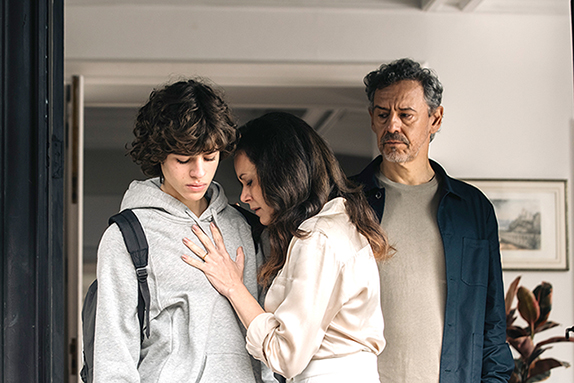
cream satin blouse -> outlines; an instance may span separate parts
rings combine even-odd
[[[384,326],[380,303],[380,294],[378,268],[370,247],[365,237],[358,233],[346,214],[344,198],[335,198],[327,203],[317,215],[303,222],[299,228],[311,234],[305,238],[293,238],[289,247],[286,262],[269,288],[265,301],[265,313],[256,317],[249,326],[247,333],[247,350],[257,359],[261,360],[274,371],[290,378],[301,373],[312,359],[323,359],[343,356],[363,351],[379,354],[385,346],[383,331]]]

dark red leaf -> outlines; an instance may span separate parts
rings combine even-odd
[[[508,383],[521,383],[520,375],[516,372],[514,371]]]
[[[534,289],[533,293],[539,305],[540,312],[538,320],[535,322],[534,327],[535,329],[539,327],[545,323],[548,319],[548,317],[552,308],[552,291],[553,289],[551,284],[547,282],[543,282]]]
[[[548,329],[550,329],[559,326],[560,324],[556,322],[551,321],[547,321],[547,322],[535,329],[535,333],[539,333]]]
[[[557,336],[559,337],[554,337],[541,341],[537,344],[536,343],[536,348],[539,348],[548,344],[555,343],[570,342],[574,342],[574,338],[567,339],[563,336]]]
[[[507,337],[513,338],[513,339],[526,336],[529,336],[530,334],[527,330],[521,327],[515,326],[510,326],[508,327],[507,328]]]
[[[524,336],[519,338],[514,339],[510,338],[507,338],[508,343],[516,349],[524,359],[528,359],[532,353],[534,349],[534,345],[532,339],[528,336]]]
[[[538,319],[540,313],[540,309],[537,301],[534,295],[531,291],[524,287],[520,286],[517,291],[518,304],[518,308],[519,312],[522,317],[529,325],[531,329],[531,334],[535,333],[534,332],[534,324]]]
[[[569,366],[569,364],[565,362],[561,362],[557,360],[552,358],[546,359],[539,359],[533,362],[530,367],[528,376],[531,377],[542,374],[554,368],[565,366]]]
[[[515,279],[511,284],[508,289],[505,298],[505,304],[506,312],[507,316],[509,314],[512,307],[513,302],[514,298],[516,295],[518,287],[518,283],[520,282],[521,276],[519,276],[515,278]]]

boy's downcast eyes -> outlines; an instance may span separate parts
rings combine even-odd
[[[209,153],[203,154],[203,160],[207,162],[217,161],[217,152],[211,152]],[[191,159],[195,157],[200,157],[198,156],[188,156],[182,155],[180,156],[175,158],[178,163],[180,164],[184,164],[189,163]]]

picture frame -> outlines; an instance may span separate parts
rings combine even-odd
[[[484,179],[469,179],[465,181],[479,188],[489,199],[493,203],[498,222],[502,262],[503,270],[568,270],[568,232],[567,201],[567,180],[506,180]]]

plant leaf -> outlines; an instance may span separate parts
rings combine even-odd
[[[515,278],[515,279],[511,284],[508,289],[505,298],[505,303],[506,313],[507,317],[510,312],[513,302],[514,298],[516,295],[518,287],[518,283],[520,282],[521,276],[519,276]]]
[[[517,383],[521,383],[525,381],[528,371],[526,367],[522,358],[518,358],[514,359],[515,364],[512,376],[513,377],[515,378]],[[513,381],[512,378],[509,382]]]
[[[534,329],[538,328],[546,322],[552,308],[552,304],[553,288],[551,284],[547,282],[543,282],[534,289],[533,293],[539,305],[540,311],[538,320],[534,323]]]
[[[516,314],[515,316],[516,310],[516,308],[512,308],[510,311],[510,312],[507,313],[506,318],[507,327],[512,325],[517,318]]]
[[[521,383],[521,379],[519,374],[515,371],[514,370],[509,381],[507,382],[510,383]]]
[[[569,367],[569,364],[565,362],[562,362],[552,358],[546,359],[539,359],[533,362],[529,369],[528,379],[533,378],[538,376],[547,372],[549,373],[551,369],[564,366],[565,367]]]
[[[525,383],[534,383],[543,381],[547,380],[550,376],[550,371],[546,371],[545,373],[540,374],[531,377],[526,380],[525,379]]]
[[[520,314],[525,321],[529,324],[531,331],[532,337],[534,333],[534,323],[539,319],[540,309],[538,303],[534,295],[531,291],[524,287],[520,286],[517,291],[518,305],[518,309]]]
[[[520,354],[526,361],[531,355],[534,349],[534,345],[532,339],[528,336],[523,336],[515,339],[511,338],[507,338],[508,343],[516,349]]]
[[[570,342],[574,342],[574,338],[571,338],[567,339],[563,336],[557,336],[559,337],[555,337],[549,338],[543,341],[540,341],[537,345],[536,343],[536,348],[540,348],[545,345],[553,343]]]
[[[551,321],[547,321],[547,322],[535,329],[535,333],[537,333],[556,327],[560,325],[559,323]]]
[[[506,334],[507,332],[507,337],[515,339],[521,337],[530,335],[528,331],[524,328],[516,326],[508,326],[507,329]]]
[[[545,352],[547,350],[553,348],[551,347],[542,348],[540,347],[535,347],[532,353],[528,359],[526,361],[529,367],[533,362],[534,361],[539,358],[541,354]]]

